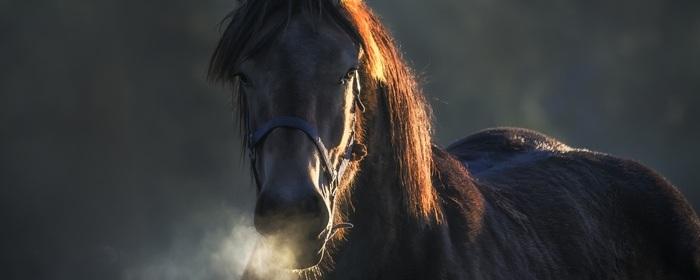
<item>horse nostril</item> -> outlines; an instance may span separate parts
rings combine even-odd
[[[282,193],[268,190],[261,193],[256,204],[255,211],[254,222],[256,229],[259,233],[264,235],[280,231],[291,230],[316,231],[322,230],[327,220],[327,213],[323,200],[315,192],[301,193]]]

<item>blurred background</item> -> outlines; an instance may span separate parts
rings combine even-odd
[[[230,109],[226,89],[206,83],[205,69],[219,35],[217,24],[237,4],[232,0],[187,1],[85,0],[0,0],[0,242],[3,279],[231,279],[240,273],[240,252],[247,251],[253,192]],[[700,1],[627,0],[623,1],[403,0],[368,0],[395,35],[407,59],[420,75],[435,115],[436,141],[442,145],[484,128],[498,126],[519,126],[538,130],[573,145],[638,160],[659,171],[681,189],[697,210],[700,205],[700,124]]]

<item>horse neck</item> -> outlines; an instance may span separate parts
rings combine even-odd
[[[388,115],[384,106],[377,106],[366,113],[364,119],[366,135],[364,142],[368,149],[368,153],[361,163],[360,170],[354,184],[351,197],[352,205],[347,214],[348,221],[354,224],[354,228],[349,232],[346,241],[342,241],[335,255],[336,270],[355,273],[359,276],[371,275],[385,269],[391,259],[397,259],[396,255],[403,251],[403,247],[407,238],[406,233],[411,231],[406,229],[419,228],[419,224],[408,212],[406,205],[403,200],[402,185],[400,178],[396,154],[390,139],[390,127]],[[346,278],[353,279],[351,275],[336,275],[332,278],[342,279]],[[369,256],[374,261],[366,261]],[[380,100],[376,104],[385,104]]]
[[[442,180],[436,181],[436,187],[443,200],[458,201],[459,205],[444,205],[446,218],[443,224],[427,226],[410,214],[403,200],[402,183],[400,179],[397,158],[390,139],[390,127],[388,114],[384,102],[380,98],[364,118],[366,135],[364,142],[368,150],[367,156],[361,163],[360,171],[353,187],[351,196],[352,206],[347,214],[348,221],[355,225],[334,253],[335,268],[331,274],[333,279],[360,279],[379,274],[386,278],[386,272],[392,272],[393,277],[401,278],[398,273],[425,273],[429,271],[457,271],[463,269],[458,267],[434,267],[455,262],[438,260],[438,258],[454,258],[459,250],[454,244],[463,244],[473,241],[474,236],[480,230],[484,212],[484,201],[481,193],[462,164],[448,153],[437,148],[434,149],[434,159]],[[458,236],[465,236],[459,240],[451,240],[450,227],[459,231]],[[406,267],[419,267],[425,271],[406,271]],[[426,257],[435,259],[430,262],[423,261]],[[412,262],[423,265],[406,265]],[[342,270],[342,275],[334,273]],[[431,263],[433,267],[426,267]]]
[[[399,173],[396,152],[389,133],[391,127],[387,110],[382,94],[378,94],[379,98],[376,103],[376,107],[365,117],[365,129],[367,135],[364,141],[368,149],[368,155],[361,163],[360,171],[353,187],[352,198],[354,209],[350,215],[353,222],[364,226],[370,230],[375,230],[375,226],[379,230],[386,231],[405,223],[409,222],[406,208],[403,201],[402,184]]]

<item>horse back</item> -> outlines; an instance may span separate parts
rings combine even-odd
[[[535,131],[521,128],[491,128],[471,135],[455,142],[447,147],[447,151],[456,157],[466,165],[471,174],[478,174],[485,171],[524,161],[533,160],[559,152],[571,151],[571,148],[555,139]]]
[[[600,279],[700,279],[700,223],[692,208],[677,189],[656,172],[634,161],[622,159],[605,154],[572,148],[548,136],[530,130],[515,128],[497,128],[482,131],[467,137],[449,146],[446,151],[463,163],[489,205],[484,221],[483,240],[489,240],[472,248],[476,252],[483,252],[483,259],[494,258],[487,243],[506,248],[500,258],[506,258],[510,268],[521,266],[523,279],[529,266],[546,268],[533,273],[533,280],[559,276],[573,277],[587,275]],[[495,258],[484,263],[499,263]]]

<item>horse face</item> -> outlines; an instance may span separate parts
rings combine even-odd
[[[265,50],[250,57],[240,65],[239,77],[245,97],[250,129],[254,129],[277,116],[293,116],[305,120],[317,130],[318,136],[326,146],[333,168],[337,168],[341,156],[349,142],[353,111],[353,79],[358,78],[347,74],[357,69],[359,50],[348,35],[338,27],[325,25],[314,26],[309,22],[302,18],[292,20],[286,28]],[[260,143],[254,146],[256,157],[254,163],[258,181],[258,193],[254,220],[257,231],[267,239],[293,253],[292,263],[288,264],[294,268],[305,268],[317,264],[322,258],[326,229],[333,219],[332,214],[331,197],[321,189],[329,180],[322,170],[322,155],[307,134],[297,128],[279,127],[270,131]]]

